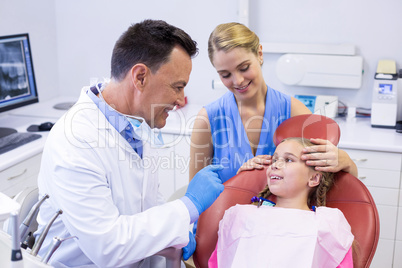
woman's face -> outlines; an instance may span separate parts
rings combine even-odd
[[[242,48],[235,48],[228,52],[220,51],[215,52],[213,58],[213,64],[217,71],[223,84],[240,99],[245,99],[254,95],[260,90],[264,90],[266,86],[262,76],[261,66],[262,60],[262,49],[260,46],[258,56]]]
[[[267,182],[271,192],[279,197],[290,198],[307,196],[307,195],[310,190],[309,182],[316,172],[311,168],[306,165],[304,161],[300,159],[302,153],[303,145],[294,140],[287,140],[278,145],[272,158],[272,165],[267,170]]]

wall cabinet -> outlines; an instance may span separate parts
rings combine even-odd
[[[34,156],[23,161],[0,172],[0,191],[10,197],[14,197],[14,196],[25,188],[35,186],[37,185],[37,177],[39,172],[42,154],[41,153]]]
[[[395,245],[394,252],[394,267],[402,267],[402,184],[401,187],[399,194],[400,194],[398,211],[398,215],[397,228]],[[402,179],[402,174],[401,176],[401,181]]]
[[[401,186],[401,178],[402,154],[398,153],[381,152],[373,151],[359,150],[343,148],[357,164],[359,173],[359,178],[367,187],[372,195],[377,207],[380,219],[380,238],[376,253],[372,263],[370,267],[402,267],[402,258],[400,253],[402,252],[402,201],[400,200]]]

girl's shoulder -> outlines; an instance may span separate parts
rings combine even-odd
[[[353,243],[354,237],[351,231],[351,228],[344,215],[339,209],[326,207],[316,207],[316,215],[318,231],[317,234],[318,236],[316,250],[316,255],[321,257],[317,259],[318,262],[325,259],[334,261],[337,265],[342,262],[346,254],[350,249]],[[322,256],[328,256],[328,258],[322,258]],[[324,267],[323,264],[316,267]],[[338,250],[331,250],[335,248]]]
[[[347,221],[342,211],[337,208],[328,207],[322,206],[318,207],[315,208],[315,209],[317,216],[318,217],[324,219],[333,219],[331,220],[337,219],[341,221]]]

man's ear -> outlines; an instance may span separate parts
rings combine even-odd
[[[140,63],[142,64],[137,64],[132,67],[131,70],[131,78],[133,85],[137,87],[138,89],[142,91],[147,81],[147,76],[149,72],[149,68],[144,64]]]
[[[322,178],[322,174],[317,172],[315,173],[310,177],[309,182],[309,187],[315,187],[319,185]]]

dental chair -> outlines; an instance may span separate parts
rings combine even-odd
[[[359,268],[368,268],[374,256],[379,238],[379,218],[376,206],[372,197],[365,185],[359,179],[348,173],[338,171],[335,175],[335,184],[327,194],[327,206],[340,209],[343,213],[351,226],[354,235],[357,242],[357,252],[353,252],[353,257],[354,267]],[[251,204],[251,198],[259,193],[267,184],[265,169],[261,170],[243,171],[224,183],[225,189],[211,207],[201,214],[198,220],[196,236],[197,247],[193,257],[196,267],[201,268],[208,267],[208,261],[216,246],[219,223],[223,217],[225,210],[237,204]],[[276,146],[284,139],[288,137],[320,138],[329,140],[335,145],[339,144],[340,132],[339,127],[335,121],[324,116],[318,115],[301,115],[290,118],[282,123],[277,129],[273,138]]]
[[[15,196],[14,200],[21,205],[19,212],[19,224],[21,224],[30,212],[31,210],[38,201],[39,195],[37,187],[30,187],[24,189]],[[166,268],[181,268],[181,260],[182,250],[171,247],[162,250],[155,254],[159,256],[165,257],[166,261]],[[23,250],[24,256],[29,258],[29,267],[52,267],[42,262],[41,262],[39,257],[35,257],[30,255]],[[29,227],[26,233],[33,233],[38,229],[38,224],[36,220],[37,212],[33,216],[33,220],[29,223]],[[12,235],[12,230],[8,223],[8,219],[4,224],[3,229],[8,235]],[[4,267],[1,264],[0,267]]]

